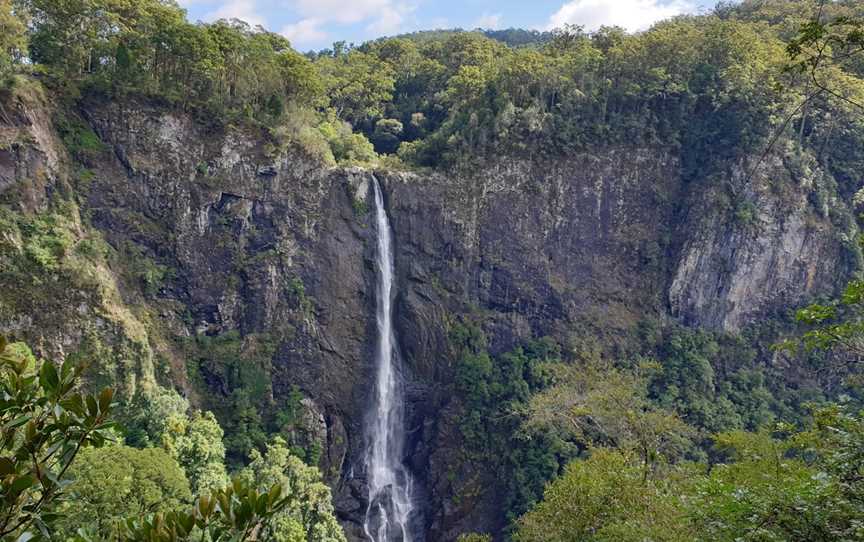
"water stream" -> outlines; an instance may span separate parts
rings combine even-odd
[[[373,176],[377,238],[377,303],[376,318],[378,335],[375,361],[376,373],[374,402],[368,425],[368,446],[366,454],[366,466],[369,500],[364,523],[365,534],[374,542],[411,542],[410,518],[414,506],[413,481],[403,462],[405,430],[403,380],[394,347],[395,337],[392,322],[394,257],[392,247],[392,233],[379,181]]]

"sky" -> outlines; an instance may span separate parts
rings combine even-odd
[[[604,25],[619,25],[631,31],[644,30],[656,21],[684,13],[699,13],[710,9],[717,0],[397,0],[178,0],[187,11],[190,20],[207,22],[222,18],[237,18],[287,36],[295,48],[302,51],[323,49],[338,40],[359,44],[370,39],[420,30],[448,28],[474,28],[501,29],[513,27],[546,30],[570,23],[583,25],[589,31]]]

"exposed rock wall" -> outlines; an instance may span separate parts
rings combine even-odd
[[[482,312],[493,351],[505,351],[528,338],[549,335],[574,348],[585,334],[595,334],[610,347],[643,318],[678,318],[687,324],[734,331],[766,312],[836,288],[856,265],[848,242],[855,226],[842,202],[831,201],[829,211],[816,204],[828,185],[816,170],[803,174],[774,157],[749,179],[742,164],[729,164],[728,171],[684,185],[675,153],[666,148],[601,148],[556,160],[533,161],[500,159],[484,170],[462,175],[379,172],[395,234],[397,284],[396,325],[412,384],[408,390],[412,464],[424,483],[429,540],[451,540],[464,530],[500,530],[503,521],[493,475],[464,458],[455,421],[459,401],[450,392],[454,364],[447,339],[448,322],[457,314]],[[128,305],[147,333],[137,339],[168,362],[168,378],[193,398],[199,391],[186,382],[184,359],[171,340],[200,333],[266,334],[277,343],[272,362],[270,393],[279,398],[298,385],[305,397],[306,421],[323,446],[321,464],[350,535],[357,538],[365,507],[362,484],[349,476],[362,460],[361,422],[369,399],[374,323],[374,245],[369,220],[369,173],[358,169],[329,169],[294,148],[279,148],[267,134],[252,129],[209,127],[182,113],[139,101],[85,103],[77,113],[96,132],[104,147],[75,167],[50,124],[52,112],[48,102],[6,100],[0,118],[0,134],[14,134],[15,144],[0,147],[0,195],[15,188],[22,212],[33,213],[77,168],[86,167],[88,182],[66,187],[92,225],[118,250],[130,243],[173,272],[155,294],[143,297],[118,286],[117,303]],[[28,333],[49,343],[64,335],[68,351],[77,335],[45,332],[60,321],[23,321],[9,302],[0,330]],[[62,318],[87,320],[66,310]]]
[[[691,196],[685,213],[683,247],[672,275],[669,296],[671,313],[688,324],[736,332],[771,307],[794,306],[814,292],[829,290],[847,277],[850,269],[857,267],[854,239],[857,231],[849,211],[833,192],[830,181],[821,171],[793,167],[778,156],[772,156],[763,162],[750,162],[745,168],[735,164],[725,178],[711,179],[712,184]],[[807,159],[792,154],[795,161]]]

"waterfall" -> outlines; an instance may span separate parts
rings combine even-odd
[[[374,542],[411,542],[410,516],[414,506],[413,497],[413,479],[403,463],[405,425],[403,399],[403,380],[394,350],[395,338],[392,321],[394,258],[392,247],[392,234],[379,181],[373,176],[377,238],[377,302],[376,317],[378,334],[375,361],[377,371],[375,385],[374,401],[368,424],[368,446],[366,454],[366,466],[369,501],[364,522],[364,533]]]

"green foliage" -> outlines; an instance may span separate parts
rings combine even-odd
[[[740,428],[755,430],[773,420],[776,400],[767,387],[765,376],[761,369],[751,366],[755,353],[742,338],[702,331],[675,329],[666,334],[658,348],[659,370],[653,371],[650,380],[650,397],[660,405],[676,412],[688,423],[708,433]]]
[[[721,541],[812,541],[859,540],[864,533],[860,519],[864,508],[861,480],[862,419],[833,406],[815,413],[816,423],[806,431],[789,434],[789,427],[782,427],[786,437],[763,431],[756,433],[738,431],[716,434],[713,439],[718,462],[710,467],[674,463],[648,479],[642,477],[638,458],[621,449],[593,449],[589,457],[570,463],[564,475],[549,485],[542,502],[519,520],[516,541],[616,540]]]
[[[25,229],[25,234],[32,240],[25,246],[25,251],[31,260],[44,269],[52,271],[57,269],[59,262],[66,254],[73,241],[68,229],[56,224],[63,219],[55,215],[51,215],[42,220],[31,222],[32,230]]]
[[[179,417],[186,417],[190,409],[189,402],[175,391],[157,387],[153,389],[140,390],[128,403],[124,405],[119,413],[119,418],[125,430],[125,440],[127,444],[139,448],[151,446],[160,446],[169,426],[169,422],[174,422]]]
[[[137,447],[161,447],[181,466],[193,491],[197,493],[222,487],[227,483],[228,478],[224,463],[226,454],[223,431],[212,412],[193,411],[191,415],[189,402],[174,391],[157,387],[140,391],[122,410],[121,417],[125,426],[127,443]]]
[[[82,371],[66,362],[58,368],[51,361],[38,360],[21,344],[9,345],[5,339],[0,338],[0,422],[2,429],[0,436],[0,501],[4,502],[0,515],[0,537],[26,539],[36,536],[48,536],[49,528],[60,516],[49,509],[60,503],[65,496],[68,472],[81,450],[91,446],[102,446],[109,438],[110,424],[108,418],[112,408],[113,391],[107,388],[95,396],[75,391]]]
[[[648,144],[679,150],[685,179],[705,177],[715,166],[765,147],[776,131],[810,149],[843,185],[857,190],[855,173],[863,163],[864,124],[848,113],[853,104],[864,103],[860,41],[862,12],[850,2],[828,2],[823,18],[804,24],[797,39],[795,26],[816,10],[812,2],[744,2],[719,8],[714,14],[663,21],[645,32],[629,35],[620,29],[604,28],[590,35],[573,25],[548,33],[438,31],[420,33],[374,41],[352,50],[344,46],[320,53],[315,62],[327,82],[333,111],[372,139],[380,152],[389,153],[398,148],[401,159],[425,166],[457,165],[505,154],[528,155],[569,153],[600,144]],[[821,66],[809,84],[788,68],[790,53],[804,71],[816,63]],[[379,92],[350,92],[365,103],[349,104],[340,92],[353,84]],[[393,120],[404,126],[399,136],[377,123]],[[745,205],[737,210],[740,221],[750,223],[753,211]],[[802,109],[802,100],[816,86],[828,90],[810,96]]]
[[[55,192],[44,210],[31,214],[0,205],[0,304],[1,318],[16,319],[28,314],[22,333],[33,338],[45,336],[46,331],[72,333],[77,337],[71,350],[65,347],[69,360],[86,362],[88,369],[81,377],[90,388],[113,387],[121,398],[130,398],[138,386],[152,379],[152,360],[147,342],[147,330],[122,300],[115,275],[109,270],[109,262],[116,253],[105,241],[101,234],[84,224],[75,202],[61,199]]]
[[[58,510],[64,515],[58,523],[58,532],[65,537],[72,537],[80,527],[85,526],[99,533],[106,534],[115,531],[120,523],[129,518],[143,517],[153,513],[168,513],[192,502],[192,494],[184,472],[175,459],[159,448],[137,449],[122,445],[112,445],[102,448],[83,451],[69,472],[72,482],[67,489],[69,497]]]
[[[283,488],[277,484],[264,491],[259,491],[237,477],[230,485],[198,498],[189,511],[178,511],[154,514],[143,519],[129,517],[121,527],[117,542],[166,542],[204,540],[212,542],[243,542],[260,540],[259,534],[270,531],[279,514],[290,503],[290,496],[283,496]]]
[[[864,14],[859,7],[842,2],[830,3],[826,7],[824,3],[812,18],[800,25],[796,34],[787,46],[787,52],[793,63],[793,68],[808,74],[815,85],[825,91],[834,93],[838,90],[827,87],[820,81],[824,72],[837,62],[854,67],[854,62],[864,51]],[[853,102],[851,102],[864,110],[864,103]]]
[[[642,374],[600,364],[562,364],[555,367],[554,384],[533,397],[530,404],[528,425],[539,431],[554,428],[583,447],[596,446],[611,446],[640,460],[642,479],[646,480],[658,469],[683,457],[692,447],[690,440],[694,433],[673,411],[660,408],[648,400],[648,379]]]
[[[273,124],[281,119],[288,103],[310,106],[319,102],[324,87],[310,61],[292,49],[288,41],[277,34],[255,29],[238,20],[220,20],[207,25],[187,22],[185,12],[174,3],[157,0],[96,0],[85,2],[59,2],[52,0],[23,0],[19,3],[32,17],[34,22],[29,38],[31,57],[37,63],[47,66],[59,85],[89,87],[111,94],[132,92],[157,95],[176,102],[208,109],[224,117],[252,119]]]
[[[507,28],[509,29],[496,30],[486,29],[482,31],[485,36],[513,47],[535,46],[545,44],[553,38],[554,32],[543,32],[536,30],[529,30],[517,28]]]
[[[400,141],[400,137],[404,131],[402,122],[396,119],[380,119],[375,124],[375,129],[372,137],[372,141],[379,152],[390,154],[397,152]]]
[[[621,446],[622,439],[606,440],[618,449],[602,451],[601,459],[619,461],[604,469],[595,449],[587,460],[578,460],[569,466],[566,474],[548,486],[544,501],[520,519],[516,540],[628,540],[811,541],[860,540],[864,534],[861,516],[864,505],[864,484],[860,483],[864,462],[864,424],[861,413],[834,404],[814,409],[811,423],[802,431],[789,424],[778,424],[774,433],[765,428],[756,432],[730,431],[713,435],[712,465],[694,467],[674,461],[633,483],[637,464],[628,453],[632,446]],[[674,369],[674,380],[686,389],[703,387],[704,394],[713,378],[705,355],[717,356],[717,346],[705,334],[693,333],[677,336],[667,346],[667,354],[674,358],[664,369]],[[556,388],[542,392],[534,402],[547,407],[533,413],[545,414],[545,419],[573,421],[576,416],[590,419],[589,428],[608,427],[608,417],[598,407],[581,407],[599,402],[571,382],[550,409],[543,397]],[[814,305],[799,313],[799,319],[820,325],[837,317],[836,308],[859,303],[859,291],[853,283],[842,298],[830,305]],[[840,342],[820,342],[825,335],[816,335],[809,348],[834,347],[860,339],[860,332],[848,327]],[[611,402],[625,419],[634,409],[603,387],[600,404]],[[755,373],[738,370],[740,392],[760,382]],[[675,385],[662,373],[652,386],[665,379],[664,394]],[[692,400],[674,406],[692,413]],[[667,512],[657,512],[655,508],[673,503]],[[595,375],[583,376],[594,387]]]
[[[76,232],[77,226],[66,212],[60,209],[53,212],[27,217],[0,208],[0,226],[12,242],[8,241],[0,246],[0,254],[6,262],[7,269],[25,273],[28,271],[40,274],[58,270],[77,240]],[[19,244],[14,241],[20,239]]]
[[[277,425],[284,428],[289,428],[294,426],[299,423],[302,412],[302,400],[303,396],[298,387],[294,386],[288,394],[284,405],[277,414],[276,419]]]
[[[747,533],[747,540],[833,540],[831,521],[828,516],[833,515],[829,498],[833,490],[829,479],[817,475],[817,471],[798,459],[788,456],[789,442],[776,440],[766,433],[745,433],[741,431],[716,435],[715,446],[729,457],[728,462],[713,467],[709,476],[699,483],[697,492],[692,504],[692,520],[702,539],[732,541]]]
[[[864,126],[848,115],[849,107],[862,101],[864,86],[860,78],[861,12],[847,2],[830,2],[822,17],[807,22],[808,1],[793,2],[791,8],[778,8],[774,2],[746,2],[705,16],[678,18],[633,35],[608,27],[589,35],[574,25],[546,33],[514,29],[479,32],[425,32],[372,42],[356,48],[342,43],[309,58],[295,52],[285,38],[235,20],[191,25],[178,5],[157,0],[92,0],[85,2],[21,0],[14,9],[4,0],[0,24],[9,29],[5,56],[19,60],[28,46],[33,61],[47,68],[54,84],[108,94],[143,93],[209,111],[217,121],[252,120],[292,134],[291,139],[327,159],[320,131],[324,132],[337,161],[366,161],[374,157],[362,139],[347,136],[342,120],[374,142],[379,151],[388,155],[403,147],[400,157],[424,165],[452,164],[504,154],[567,153],[592,145],[642,142],[680,148],[686,178],[704,174],[708,167],[759,147],[789,113],[801,113],[795,121],[799,141],[819,150],[820,160],[847,186],[864,160],[860,143]],[[802,75],[784,69],[790,56],[802,72],[812,71],[811,84],[824,90],[801,111],[796,108]],[[72,136],[71,147],[90,152],[96,140]],[[23,13],[32,14],[32,24],[24,40]],[[297,122],[298,110],[315,120]]]
[[[12,72],[14,65],[26,56],[27,50],[26,27],[25,21],[18,10],[16,9],[12,0],[0,0],[0,85],[2,85],[2,80]]]
[[[257,450],[252,451],[249,464],[243,472],[243,476],[259,487],[266,487],[276,484],[283,488],[288,502],[274,517],[262,534],[264,538],[278,542],[303,542],[307,540],[314,540],[320,542],[344,542],[346,538],[335,516],[331,500],[330,489],[322,483],[320,473],[316,467],[306,465],[301,459],[292,454],[284,440],[277,436],[267,446],[264,455]]]
[[[857,354],[864,352],[864,343],[861,338],[864,334],[864,281],[854,279],[846,287],[841,296],[824,304],[813,304],[798,311],[796,315],[797,321],[810,328],[801,336],[801,344],[807,351],[820,350],[832,350]],[[793,348],[796,343],[784,343],[787,349]]]
[[[779,441],[767,433],[747,433],[741,430],[715,435],[713,450],[700,449],[708,433],[744,427],[756,430],[773,421],[780,400],[771,395],[763,372],[751,365],[755,354],[744,340],[720,334],[673,329],[657,338],[658,362],[643,359],[619,366],[590,361],[552,364],[545,368],[548,384],[532,392],[519,432],[526,435],[553,435],[561,441],[589,450],[588,459],[577,460],[547,488],[544,499],[516,525],[516,540],[741,540],[741,533],[755,533],[744,540],[833,540],[830,531],[851,534],[856,526],[849,520],[860,512],[850,497],[837,499],[840,476],[829,475],[824,462],[830,452],[800,445],[812,430]],[[481,356],[471,367],[481,375],[488,371],[491,359]],[[686,460],[706,460],[709,456],[721,465],[690,465]],[[592,461],[619,461],[607,470]],[[805,414],[785,409],[799,420],[809,419]],[[850,462],[856,468],[863,464],[856,458]],[[483,381],[471,375],[469,382]]]
[[[548,486],[542,502],[520,519],[515,540],[519,542],[614,541],[691,541],[696,539],[693,529],[688,527],[683,516],[683,499],[673,481],[643,481],[641,467],[626,452],[599,448],[591,451],[589,458],[571,463],[562,476]]]
[[[773,420],[776,400],[768,390],[763,372],[750,366],[755,355],[741,339],[714,334],[674,329],[658,339],[657,352],[661,363],[639,358],[629,368],[591,360],[562,363],[556,345],[548,340],[530,343],[521,349],[497,356],[488,355],[484,333],[477,324],[468,320],[451,326],[451,341],[459,356],[455,374],[457,390],[467,406],[458,423],[468,449],[492,465],[507,483],[506,502],[511,515],[519,514],[539,498],[544,483],[558,476],[562,464],[576,456],[580,448],[613,447],[622,453],[644,481],[661,479],[682,460],[707,457],[698,445],[711,432],[745,427],[755,429]],[[722,369],[722,378],[715,367]]]
[[[365,163],[374,162],[377,156],[371,142],[362,134],[354,133],[350,124],[346,122],[337,120],[322,122],[317,128],[327,142],[333,157],[337,163]]]
[[[724,397],[718,394],[712,360],[719,354],[719,346],[708,333],[701,332],[681,331],[673,334],[664,346],[661,356],[663,369],[652,381],[652,392],[662,406],[678,412],[691,424],[714,432],[730,427],[740,427],[741,423],[734,411],[734,406]]]
[[[343,542],[346,538],[334,516],[329,489],[320,481],[320,473],[290,453],[284,440],[275,439],[264,455],[254,451],[242,476],[226,487],[222,432],[212,413],[185,415],[188,403],[173,392],[158,390],[142,393],[135,401],[146,410],[128,418],[137,424],[140,441],[152,441],[161,432],[161,447],[133,448],[119,443],[101,448],[112,436],[109,418],[114,393],[107,389],[95,396],[74,392],[80,372],[67,362],[58,368],[48,361],[38,360],[23,343],[10,344],[0,338],[0,424],[4,428],[0,445],[0,498],[5,503],[0,518],[0,535],[3,539],[32,540],[54,539],[137,541],[206,540],[250,541],[254,540]],[[201,494],[187,513],[181,510],[193,501],[190,486],[198,491],[213,490],[207,495]],[[270,488],[262,492],[254,488],[263,486]]]
[[[392,102],[367,113],[362,120],[356,115],[345,117],[371,135],[379,149],[389,153],[397,142],[371,121],[388,117],[403,123],[402,141],[412,142],[400,155],[425,165],[451,163],[500,152],[515,153],[535,152],[559,153],[581,148],[588,144],[641,141],[681,144],[688,170],[709,161],[709,153],[731,156],[766,138],[775,113],[783,105],[777,90],[785,57],[781,41],[751,23],[703,17],[665,22],[644,33],[631,36],[607,29],[589,36],[576,27],[568,27],[541,39],[543,45],[527,48],[509,48],[479,33],[453,32],[415,41],[405,37],[378,41],[362,47],[363,54],[373,55],[396,71]],[[333,58],[318,59],[324,70],[332,70]]]
[[[848,539],[859,539],[864,537],[864,525],[861,521],[861,512],[864,507],[864,484],[861,473],[864,468],[864,417],[861,413],[836,405],[829,405],[814,411],[814,422],[810,430],[795,436],[793,441],[796,448],[806,454],[815,452],[816,460],[814,465],[818,471],[815,478],[823,479],[827,476],[832,485],[825,508],[827,513],[823,517],[834,535],[839,535]]]
[[[141,247],[131,242],[126,242],[123,247],[121,256],[126,264],[126,266],[129,271],[139,283],[144,293],[153,298],[167,282],[175,277],[175,272],[172,268],[158,263],[146,255]]]
[[[805,23],[795,38],[787,20],[802,21],[803,1],[789,10],[751,2],[717,11],[717,15],[674,19],[634,36],[608,27],[589,35],[573,26],[546,33],[513,29],[481,32],[428,32],[375,41],[356,48],[341,44],[308,58],[295,52],[285,38],[235,20],[192,25],[178,6],[158,0],[93,0],[86,2],[23,0],[9,17],[12,56],[22,56],[22,13],[33,15],[28,40],[32,59],[53,75],[53,84],[109,94],[144,93],[213,113],[218,121],[242,120],[263,123],[326,160],[365,162],[375,158],[366,140],[350,131],[358,130],[386,155],[400,151],[400,157],[420,165],[456,164],[499,154],[568,153],[592,145],[642,142],[680,148],[686,178],[704,174],[707,168],[760,146],[788,112],[794,112],[801,77],[784,69],[790,54],[801,67],[819,65],[817,80],[826,91],[814,97],[796,121],[799,141],[820,149],[818,156],[845,185],[853,185],[855,168],[864,163],[864,152],[859,149],[864,127],[848,115],[848,107],[864,96],[861,67],[854,61],[860,42],[860,10],[832,1],[825,18]],[[89,133],[76,138],[74,125],[69,147],[87,153],[97,150]],[[838,51],[832,56],[815,54],[827,46]],[[739,213],[747,220],[748,208]]]
[[[193,492],[198,493],[222,487],[228,480],[224,463],[226,450],[223,442],[224,432],[211,412],[195,412],[190,419],[185,414],[170,414],[165,421],[165,429],[162,435],[162,445],[167,451],[182,467],[188,479]]]
[[[343,119],[355,126],[359,126],[381,115],[384,110],[384,103],[392,98],[394,86],[394,69],[374,56],[358,51],[351,51],[347,53],[321,57],[315,62],[324,83],[325,94],[329,97],[331,105],[339,118]]]
[[[505,509],[512,516],[519,515],[541,496],[544,483],[557,474],[564,459],[572,456],[572,449],[553,432],[543,431],[523,435],[522,425],[526,418],[525,410],[531,394],[547,384],[546,367],[560,356],[557,346],[549,340],[534,341],[512,351],[493,358],[486,352],[486,338],[481,328],[474,322],[468,320],[451,325],[450,341],[458,357],[455,378],[456,390],[464,402],[464,410],[459,420],[459,427],[464,439],[466,450],[493,467],[503,481]]]
[[[199,335],[185,342],[184,347],[189,361],[187,365],[193,382],[200,390],[206,390],[202,407],[213,412],[225,430],[225,444],[229,463],[233,465],[242,464],[254,448],[263,449],[271,434],[285,430],[292,432],[299,427],[282,425],[286,408],[299,413],[299,403],[293,394],[276,402],[273,396],[271,380],[271,361],[274,353],[275,345],[267,335],[249,335],[243,338],[235,331],[216,336]],[[299,309],[306,311],[311,310],[311,301],[306,295],[301,280],[294,278],[289,285],[294,291]]]
[[[99,156],[106,148],[97,134],[93,131],[91,127],[80,118],[76,116],[61,116],[55,117],[55,125],[69,153],[80,162],[85,164],[89,163]]]

